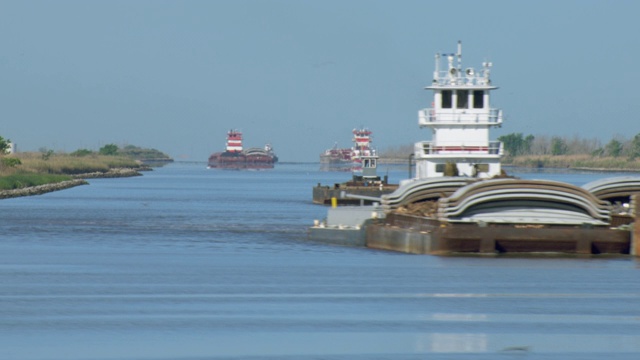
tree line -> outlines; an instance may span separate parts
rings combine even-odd
[[[132,145],[127,145],[120,149],[116,144],[106,144],[100,148],[97,152],[95,151],[83,148],[77,150],[69,154],[70,156],[81,157],[93,155],[115,156],[120,155],[130,157],[142,161],[146,160],[161,161],[174,161],[169,156],[155,149],[143,148]],[[9,153],[11,146],[11,140],[0,137],[0,157]],[[54,151],[43,147],[38,150],[41,153],[44,160],[48,160],[54,153]],[[3,162],[11,161],[13,160],[2,159]]]
[[[506,157],[529,156],[536,156],[587,155],[598,157],[604,157],[627,158],[632,161],[640,157],[640,133],[629,139],[619,135],[615,136],[603,145],[601,141],[595,138],[587,139],[576,136],[571,137],[553,136],[541,136],[525,135],[521,133],[511,133],[497,138],[504,144],[504,153]],[[406,159],[414,150],[413,144],[390,147],[380,152],[381,158],[396,159]]]
[[[596,157],[625,157],[633,160],[640,157],[640,133],[629,139],[619,135],[615,136],[604,145],[597,139],[585,139],[574,136],[570,138],[558,136],[542,136],[524,135],[521,133],[513,133],[498,137],[499,141],[503,142],[504,146],[505,155],[511,157],[531,155],[550,155],[554,156],[565,155],[590,155]]]

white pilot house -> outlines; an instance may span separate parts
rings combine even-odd
[[[419,128],[429,127],[432,131],[432,140],[415,143],[416,179],[454,175],[487,178],[501,174],[500,161],[503,152],[501,141],[489,141],[489,128],[500,127],[502,123],[502,110],[490,107],[490,91],[498,88],[491,85],[490,74],[491,62],[482,63],[482,70],[478,72],[472,68],[462,69],[461,42],[458,42],[457,54],[436,54],[433,84],[424,89],[434,90],[432,108],[419,110]],[[447,70],[440,70],[440,59],[447,57]]]

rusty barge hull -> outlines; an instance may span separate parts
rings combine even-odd
[[[375,176],[374,178],[366,179],[361,176],[353,175],[351,180],[341,183],[335,183],[333,186],[317,184],[312,191],[312,195],[313,203],[323,205],[332,205],[332,199],[336,199],[337,205],[370,205],[374,202],[379,202],[379,200],[367,199],[360,199],[353,197],[347,197],[346,194],[364,197],[380,199],[382,195],[390,194],[399,188],[399,184],[389,184],[387,175],[382,178]]]
[[[407,215],[391,214],[386,218],[377,220],[366,227],[365,246],[372,248],[418,254],[446,255],[451,254],[483,254],[487,255],[524,253],[531,254],[541,253],[578,254],[585,255],[608,254],[622,255],[631,253],[632,231],[605,227],[589,227],[554,225],[541,227],[526,226],[510,224],[491,224],[483,225],[440,222],[439,220]]]
[[[339,228],[347,235],[351,227],[365,229],[361,239],[354,233],[341,239],[346,242],[352,238],[370,248],[417,254],[447,255],[460,254],[480,254],[484,255],[517,254],[631,255],[640,257],[640,228],[636,220],[640,213],[640,178],[622,178],[604,179],[581,187],[556,181],[494,179],[468,183],[464,181],[457,183],[450,179],[434,179],[412,182],[390,195],[383,196],[377,213],[365,222],[355,222],[347,216],[349,212],[343,209],[344,216],[328,216],[326,220],[311,228],[309,238],[321,241],[327,236],[336,236],[323,230]],[[331,208],[328,215],[336,215]],[[613,205],[610,199],[616,199]]]
[[[357,205],[362,203],[367,204],[371,204],[373,200],[362,200],[354,198],[348,198],[342,197],[344,193],[355,195],[379,198],[383,195],[392,193],[399,186],[390,184],[383,185],[382,187],[374,185],[370,186],[358,185],[354,185],[336,184],[332,187],[327,185],[322,185],[318,184],[313,190],[312,199],[313,197],[313,203],[323,205],[331,205],[331,199],[335,197],[338,205]]]
[[[269,169],[273,168],[276,160],[273,156],[267,155],[249,155],[242,153],[217,153],[210,156],[208,163],[209,168],[231,169],[235,170],[242,169]]]

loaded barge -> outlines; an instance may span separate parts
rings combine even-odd
[[[278,160],[270,144],[266,144],[264,148],[253,148],[243,149],[243,136],[241,132],[237,130],[230,130],[227,134],[226,147],[224,152],[218,152],[211,154],[208,160],[208,168],[214,168],[240,170],[241,169],[271,169]]]
[[[480,71],[462,67],[461,42],[455,54],[436,54],[434,77],[427,89],[433,92],[432,107],[418,111],[418,126],[432,130],[432,140],[419,142],[414,145],[415,177],[401,181],[397,189],[390,193],[368,198],[370,206],[333,206],[324,220],[316,220],[309,230],[309,239],[328,243],[357,246],[419,254],[501,254],[505,253],[584,254],[627,254],[640,255],[640,226],[633,226],[640,210],[640,177],[610,178],[579,186],[557,181],[519,179],[507,176],[501,168],[503,143],[489,140],[489,129],[502,126],[502,110],[492,107],[490,101],[491,91],[498,89],[490,81],[491,62],[484,62]],[[343,197],[356,199],[360,196],[344,192]],[[445,70],[440,68],[441,59],[446,59]]]
[[[320,160],[321,170],[326,171],[351,171],[356,170],[361,167],[362,159],[363,156],[373,156],[377,152],[371,147],[372,133],[368,128],[356,128],[352,130],[354,147],[348,148],[339,148],[337,142],[333,147],[326,150],[320,154]]]

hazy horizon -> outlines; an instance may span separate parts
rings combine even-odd
[[[487,1],[483,2],[373,1],[218,0],[214,1],[0,1],[0,96],[1,136],[12,140],[20,151],[36,151],[41,148],[69,152],[82,148],[97,150],[105,144],[132,145],[161,150],[177,160],[205,161],[212,152],[223,150],[227,130],[242,130],[247,148],[271,144],[282,162],[315,162],[321,152],[337,143],[341,147],[351,147],[351,129],[365,126],[373,131],[373,146],[382,150],[432,138],[429,129],[418,129],[417,111],[430,106],[432,93],[424,89],[432,80],[435,53],[455,52],[458,40],[462,41],[463,66],[479,69],[482,61],[493,61],[492,83],[500,88],[492,93],[492,105],[504,110],[503,127],[492,131],[492,138],[511,133],[597,138],[604,142],[620,134],[629,138],[640,132],[635,124],[640,105],[634,87],[640,79],[635,63],[640,56],[635,19],[640,3],[633,1],[543,1],[531,2]]]

